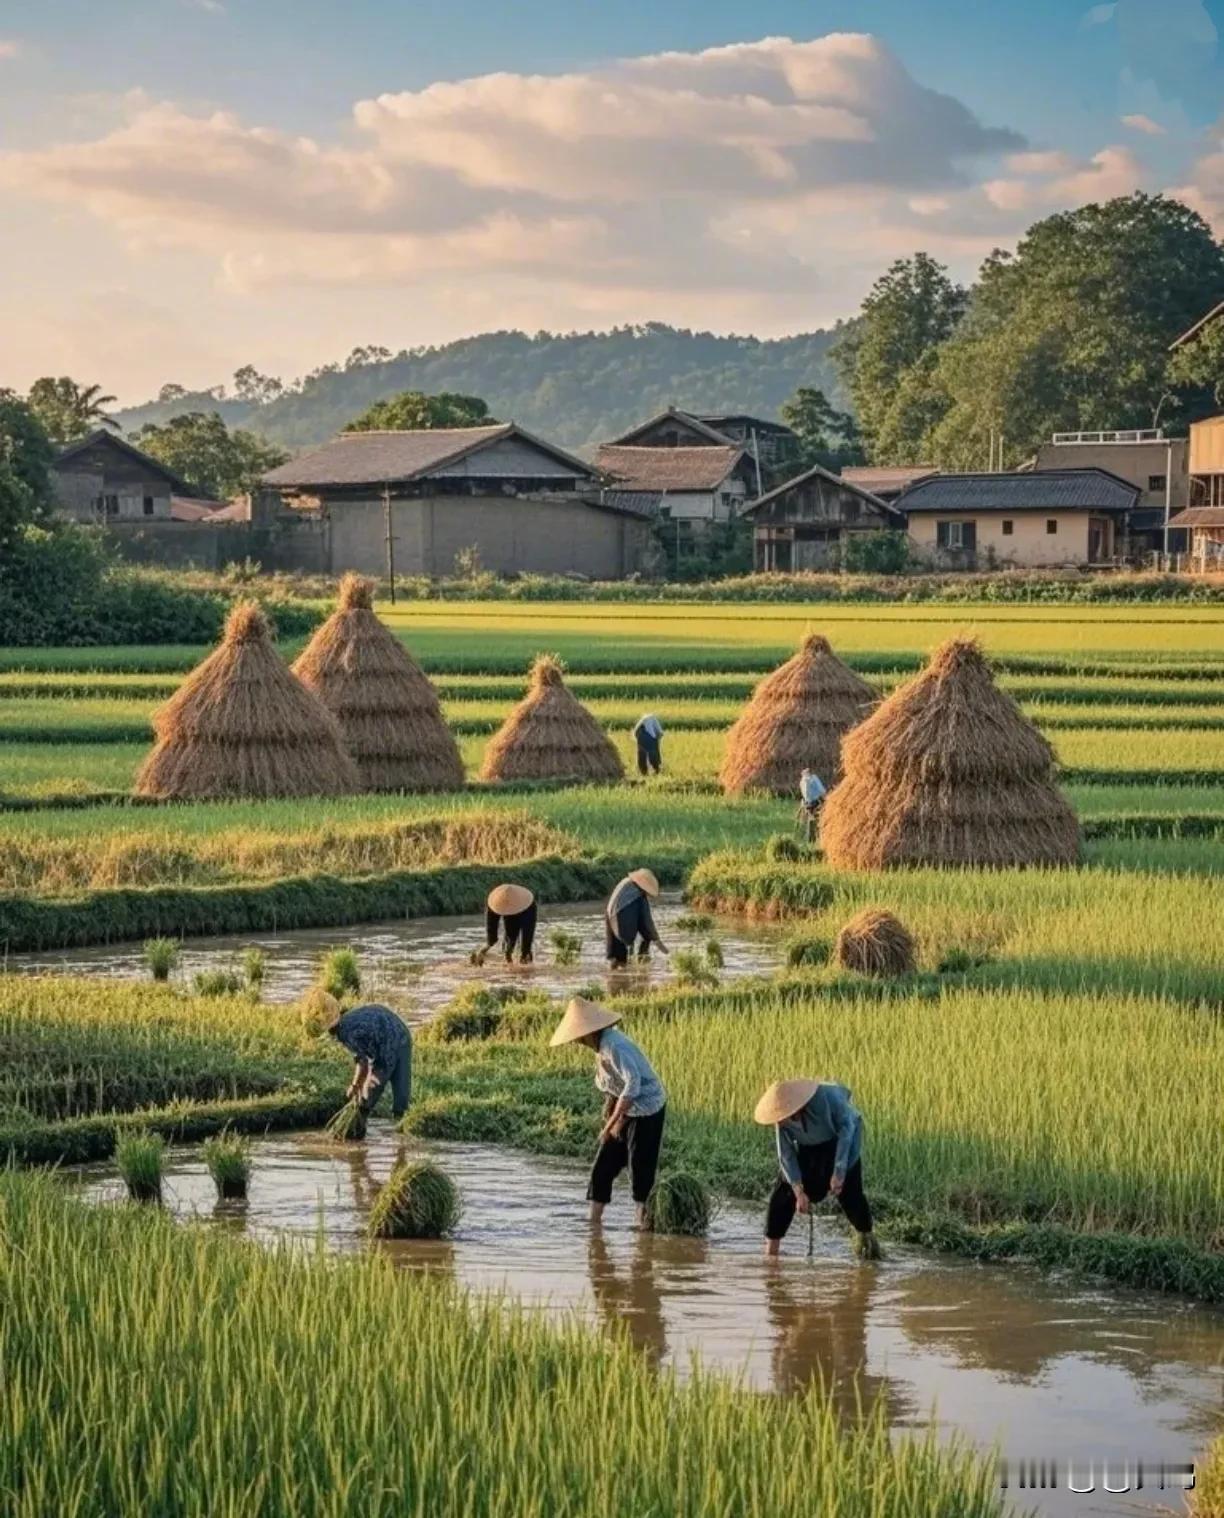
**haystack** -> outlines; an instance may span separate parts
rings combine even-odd
[[[725,793],[734,794],[755,788],[786,796],[797,795],[801,769],[810,768],[830,787],[840,773],[840,746],[843,735],[863,720],[879,698],[876,690],[838,659],[824,636],[808,635],[796,655],[759,683],[745,709],[728,734],[720,779]]]
[[[186,679],[175,694],[154,716],[155,745],[137,774],[136,794],[167,799],[258,798],[345,794],[358,790],[357,772],[342,745],[337,723],[323,705],[295,678],[274,649],[265,615],[255,602],[236,604],[227,620],[222,643]]]
[[[1055,781],[1053,750],[1008,694],[998,689],[980,647],[971,639],[953,639],[937,650],[926,669],[894,693],[846,739],[843,748],[844,778],[825,801],[821,821],[821,841],[827,863],[839,868],[872,869],[898,865],[985,866],[1053,865],[1074,862],[1080,837],[1076,818]]]
[[[362,789],[369,791],[424,791],[457,789],[464,785],[464,770],[455,739],[444,720],[436,692],[417,663],[372,609],[373,581],[349,573],[341,581],[338,608],[317,631],[292,668],[304,685],[315,693],[338,721],[346,748],[356,764]]]
[[[528,693],[510,714],[487,748],[480,777],[487,781],[545,780],[614,781],[624,778],[623,764],[615,747],[594,718],[565,687],[561,663],[554,656],[540,656],[532,667]]]
[[[911,973],[916,969],[917,957],[914,941],[905,925],[893,913],[881,908],[867,906],[846,922],[839,931],[834,947],[834,959],[840,967],[863,974],[884,977]]]

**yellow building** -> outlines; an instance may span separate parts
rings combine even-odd
[[[1192,424],[1190,428],[1189,459],[1190,489],[1190,507],[1224,508],[1224,414]]]
[[[934,568],[973,570],[1107,565],[1118,561],[1126,518],[1138,503],[1140,488],[1101,468],[1084,468],[1020,473],[950,474],[919,481],[903,493],[895,505],[907,515],[909,534],[916,556]]]

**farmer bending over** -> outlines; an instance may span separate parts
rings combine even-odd
[[[512,962],[517,947],[521,964],[533,963],[533,945],[537,923],[538,909],[533,893],[526,887],[509,882],[496,886],[488,895],[486,907],[486,946],[474,956],[474,961],[481,964],[498,942],[499,936],[504,936],[504,956],[507,963]]]
[[[605,1097],[604,1119],[587,1191],[592,1224],[598,1225],[611,1195],[613,1180],[628,1166],[639,1225],[645,1225],[645,1210],[657,1173],[666,1106],[666,1090],[640,1048],[614,1026],[622,1014],[580,997],[572,999],[550,1041],[553,1048],[578,1041],[597,1055],[595,1086]]]
[[[661,753],[662,724],[652,712],[641,717],[632,730],[636,743],[638,771],[643,776],[660,773],[662,768]]]
[[[606,957],[613,966],[622,967],[628,963],[630,953],[637,942],[639,958],[647,958],[652,942],[664,953],[669,953],[655,926],[650,905],[650,900],[658,897],[659,885],[656,876],[648,869],[636,869],[616,885],[608,901],[605,914],[606,938]]]
[[[870,1260],[880,1257],[870,1207],[863,1190],[861,1162],[863,1119],[851,1102],[849,1088],[835,1082],[795,1079],[773,1083],[759,1100],[754,1115],[756,1123],[775,1126],[780,1177],[769,1200],[766,1223],[766,1254],[776,1256],[797,1210],[805,1215],[831,1192],[858,1235],[859,1253]]]
[[[385,1087],[390,1084],[392,1092],[392,1116],[397,1119],[404,1115],[410,1103],[412,1054],[411,1036],[407,1027],[388,1007],[377,1004],[364,1004],[343,1012],[337,998],[317,986],[307,994],[302,1007],[303,1022],[308,1034],[317,1038],[328,1032],[355,1057],[355,1071],[346,1094],[348,1100],[357,1100],[364,1115],[368,1116],[375,1108]]]
[[[823,782],[815,772],[806,767],[800,773],[800,818],[804,826],[806,842],[810,845],[815,841],[820,813],[827,791]]]

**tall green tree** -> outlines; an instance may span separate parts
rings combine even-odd
[[[103,393],[97,384],[82,386],[68,376],[44,377],[37,380],[29,392],[28,403],[53,443],[60,447],[78,440],[101,426],[117,426],[105,409],[115,403],[116,397]]]
[[[802,385],[781,408],[781,418],[796,434],[799,440],[801,460],[804,469],[818,464],[835,472],[848,465],[864,462],[862,442],[854,415],[834,408],[822,388]]]
[[[217,413],[194,412],[175,417],[163,424],[143,427],[133,438],[139,447],[211,498],[224,499],[252,490],[262,474],[287,460],[287,453],[250,432],[238,428],[231,431]]]
[[[939,351],[938,380],[951,404],[929,435],[933,461],[949,468],[982,468],[989,462],[992,438],[1002,437],[1007,465],[1026,457],[1056,431],[1150,427],[1166,389],[1169,343],[1217,300],[1224,289],[1224,252],[1201,217],[1177,200],[1138,193],[1052,216],[1033,225],[1013,254],[996,253],[985,262],[964,323]]]
[[[487,404],[479,397],[450,392],[431,395],[418,391],[408,390],[377,402],[345,426],[345,431],[404,430],[458,428],[493,424],[496,419],[490,416]]]
[[[945,267],[923,251],[896,262],[876,282],[863,303],[859,318],[847,328],[832,353],[853,399],[856,416],[874,462],[899,464],[921,462],[902,442],[917,430],[912,418],[893,416],[909,372],[924,365],[957,328],[966,308],[966,291],[951,280]],[[921,384],[923,416],[929,413],[935,393]]]
[[[1179,348],[1171,355],[1167,373],[1167,382],[1178,404],[1181,418],[1193,421],[1224,408],[1224,315],[1214,319],[1190,342]]]
[[[50,467],[54,457],[54,450],[44,427],[27,402],[8,389],[0,389],[0,574],[3,574],[4,550],[10,547],[25,527],[38,524],[50,517],[53,500]]]

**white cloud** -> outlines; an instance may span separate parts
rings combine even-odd
[[[1166,128],[1146,114],[1142,113],[1126,114],[1120,118],[1122,124],[1147,136],[1166,136]]]
[[[1085,12],[1081,18],[1081,27],[1085,29],[1108,24],[1114,18],[1117,8],[1116,3],[1104,3],[1095,5]]]

